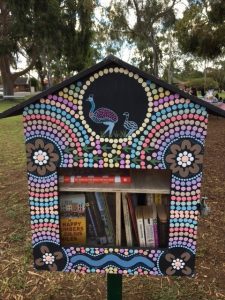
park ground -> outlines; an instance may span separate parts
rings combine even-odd
[[[76,299],[81,300],[96,299],[101,300],[106,299],[106,277],[98,275],[86,275],[40,272],[36,272],[33,268],[29,214],[25,152],[22,122],[22,118],[19,116],[0,120],[0,245],[0,300],[31,300],[64,300]],[[210,215],[199,219],[196,267],[196,274],[194,278],[153,277],[137,276],[123,277],[123,300],[130,300],[205,300],[225,300],[225,179],[225,119],[210,115],[204,162],[202,195],[208,196],[208,203],[211,209]],[[17,101],[0,101],[0,112],[18,103]]]

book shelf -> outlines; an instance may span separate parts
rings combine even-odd
[[[97,247],[101,246],[120,247],[126,247],[130,248],[137,247],[144,247],[156,248],[160,246],[166,247],[168,240],[169,200],[171,180],[171,176],[170,172],[162,170],[125,170],[121,172],[117,172],[114,170],[101,170],[102,177],[106,179],[121,175],[124,178],[129,178],[128,182],[124,183],[118,182],[107,183],[106,181],[93,183],[93,178],[97,178],[101,181],[101,177],[98,173],[83,170],[78,176],[75,169],[74,172],[63,169],[59,173],[60,182],[59,187],[60,195],[71,195],[71,199],[80,195],[86,198],[86,231],[79,234],[87,234],[87,240],[83,240],[83,243],[75,243],[75,247],[84,245],[88,247],[92,246]],[[93,231],[100,232],[101,227],[107,228],[107,224],[98,220],[102,218],[99,205],[105,205],[109,211],[107,218],[111,218],[110,222],[112,223],[112,214],[114,219],[113,230],[109,238],[114,241],[109,243],[104,242],[104,237],[94,243],[90,244],[90,240],[88,236],[88,230],[91,220],[95,223]],[[167,213],[165,220],[166,224],[161,227],[156,210],[154,219],[149,211],[150,207],[146,200],[147,195],[151,195],[154,206],[158,208],[155,204],[154,199],[155,195],[159,195],[162,204],[165,206]],[[146,231],[145,236],[146,244],[140,241],[140,232],[138,232],[138,225],[136,225],[136,233],[134,223],[138,224],[137,214],[134,210],[138,207],[141,211],[142,216],[138,223],[143,222],[143,230]],[[156,244],[154,234],[161,234],[167,242]],[[98,194],[108,203],[99,204],[96,198]],[[136,204],[133,203],[134,199],[128,201],[128,197],[132,198],[135,197]],[[78,182],[84,179],[91,182]],[[153,228],[153,222],[156,222],[156,229]],[[150,241],[147,243],[147,230]],[[106,241],[108,238],[105,230]],[[100,236],[105,236],[101,232]],[[63,237],[63,229],[61,233]],[[151,233],[153,241],[151,241]],[[71,240],[75,240],[71,236]],[[157,233],[152,232],[156,230]],[[157,242],[159,238],[157,235]]]
[[[97,191],[106,192],[137,193],[170,194],[170,172],[166,171],[156,170],[152,171],[144,170],[140,170],[136,171],[130,171],[126,174],[129,174],[131,178],[131,184],[111,183],[110,184],[104,183],[90,183],[86,184],[82,183],[78,183],[74,184],[70,183],[61,183],[58,189],[62,192],[84,192],[82,191],[91,192],[99,192]],[[104,174],[109,174],[105,170],[100,171]],[[115,174],[115,171],[111,171],[110,174]],[[65,171],[61,173],[65,173]]]

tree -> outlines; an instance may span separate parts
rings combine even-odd
[[[21,76],[30,70],[35,66],[37,69],[42,80],[47,73],[50,82],[51,80],[51,73],[52,62],[57,62],[63,58],[68,72],[73,71],[78,71],[89,64],[93,56],[91,48],[92,34],[92,17],[94,6],[92,0],[79,0],[75,1],[71,0],[19,0],[0,0],[0,67],[4,88],[5,95],[13,94],[13,85],[17,77]],[[27,57],[28,66],[23,71],[12,72],[11,67],[17,68],[16,62],[19,54],[22,54]]]
[[[138,63],[141,68],[151,72],[158,77],[159,66],[161,55],[160,43],[166,30],[174,24],[175,20],[174,7],[177,1],[177,0],[133,0],[127,0],[125,1],[112,1],[111,6],[107,9],[108,13],[109,22],[108,26],[110,34],[110,39],[122,42],[126,36],[128,42],[136,46],[138,54],[135,59],[135,62]],[[131,23],[130,18],[132,14],[135,20],[134,24]]]
[[[185,53],[192,54],[205,60],[210,59],[214,59],[223,54],[224,49],[225,45],[225,37],[224,33],[225,29],[225,4],[224,0],[190,0],[189,3],[190,4],[187,8],[184,13],[183,18],[177,21],[176,29],[179,45],[181,49]]]

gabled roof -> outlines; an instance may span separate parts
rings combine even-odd
[[[104,60],[68,79],[59,84],[56,85],[44,91],[13,107],[7,110],[0,114],[0,118],[4,118],[6,117],[18,115],[22,113],[24,107],[33,103],[34,103],[40,99],[45,97],[50,94],[54,93],[63,88],[88,75],[100,69],[105,67],[111,63],[115,63],[120,67],[126,68],[134,73],[138,73],[139,75],[172,92],[180,94],[183,98],[189,99],[193,102],[202,106],[206,108],[208,112],[214,114],[225,117],[225,110],[219,108],[219,107],[212,104],[192,95],[186,93],[175,86],[169,84],[164,81],[153,76],[131,65],[112,55],[108,55]]]

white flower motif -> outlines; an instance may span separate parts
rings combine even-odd
[[[51,264],[52,265],[54,263],[55,259],[54,255],[51,253],[45,253],[42,257],[43,260],[45,264],[48,264],[46,265]]]
[[[33,159],[35,163],[36,164],[41,165],[39,166],[46,165],[49,159],[49,157],[47,153],[47,152],[40,150],[34,152]]]
[[[181,166],[185,168],[186,167],[191,165],[194,160],[194,157],[192,153],[190,152],[184,151],[179,153],[176,159],[179,166]]]
[[[172,262],[172,268],[178,270],[183,269],[185,265],[185,263],[182,259],[176,258],[178,259],[174,259]]]

